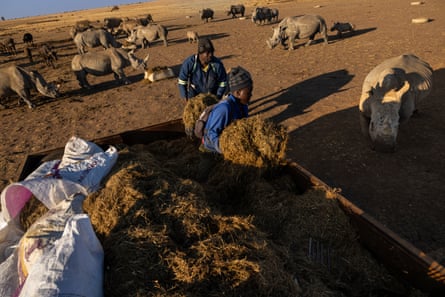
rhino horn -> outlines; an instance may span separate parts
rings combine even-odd
[[[405,81],[404,85],[397,91],[397,93],[400,97],[401,98],[405,93],[409,91],[410,87],[410,85],[408,81]]]

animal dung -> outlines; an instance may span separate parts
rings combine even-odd
[[[416,5],[422,5],[425,3],[422,1],[414,1],[416,2],[411,2],[411,5],[415,6]]]
[[[144,75],[144,79],[148,80],[151,82],[153,82],[161,80],[170,78],[175,77],[175,75],[172,69],[166,66],[158,66],[146,70]]]
[[[422,17],[420,18],[416,18],[412,19],[412,23],[416,24],[420,24],[429,22],[431,20],[428,18]]]

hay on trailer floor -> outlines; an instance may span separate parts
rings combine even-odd
[[[273,173],[225,161],[218,155],[199,153],[195,143],[185,139],[129,147],[120,153],[119,160],[104,188],[86,200],[85,207],[104,246],[106,258],[105,285],[106,296],[384,296],[394,292],[407,295],[408,289],[398,282],[357,243],[355,232],[349,225],[348,218],[337,205],[334,192],[327,192],[323,189],[312,189],[303,193],[285,171],[275,168]],[[318,259],[309,256],[309,240],[326,250],[318,250]],[[198,182],[195,177],[198,170],[203,170]]]
[[[300,189],[284,167],[277,167],[266,170],[225,161],[220,155],[200,153],[195,142],[183,138],[171,141],[157,141],[150,144],[123,148],[119,153],[119,158],[102,189],[86,199],[84,207],[104,248],[105,254],[105,296],[337,296],[415,296],[413,292],[395,279],[365,250],[357,242],[356,234],[349,224],[349,219],[339,208],[335,199],[337,193],[322,188]]]

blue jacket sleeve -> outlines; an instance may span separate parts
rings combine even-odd
[[[191,57],[186,58],[181,66],[180,71],[178,77],[178,87],[180,94],[181,98],[185,99],[188,98],[187,93],[187,87],[189,76],[189,75],[192,71],[193,65],[194,64],[193,57],[195,56],[189,56]]]
[[[218,153],[222,153],[219,146],[219,137],[223,130],[230,122],[230,106],[226,102],[222,102],[216,105],[210,114],[205,128],[206,132],[204,135],[204,144],[205,148]]]

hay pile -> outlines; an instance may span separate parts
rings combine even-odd
[[[317,188],[303,192],[282,167],[266,170],[227,162],[219,155],[198,153],[197,144],[186,138],[169,141],[157,141],[149,145],[140,145],[123,148],[119,153],[119,159],[101,190],[85,199],[84,209],[88,213],[105,252],[105,296],[316,296],[412,296],[410,290],[399,283],[358,244],[354,230],[350,227],[348,217],[340,210],[335,199],[336,193]]]
[[[159,141],[147,146],[133,146],[121,151],[118,162],[103,189],[87,199],[84,206],[105,249],[105,296],[382,296],[389,290],[406,293],[405,288],[396,281],[357,243],[355,234],[348,224],[348,219],[336,204],[335,193],[327,193],[322,189],[314,189],[302,194],[290,176],[278,169],[270,175],[255,168],[228,163],[218,156],[199,153],[195,145],[186,139],[171,141]],[[308,240],[324,245],[326,251],[324,263],[308,258]]]
[[[220,101],[218,99],[214,94],[200,94],[188,100],[183,112],[183,121],[186,131],[193,130],[196,121],[207,106],[214,104]]]
[[[224,129],[220,137],[220,147],[224,158],[237,164],[241,164],[259,167],[267,167],[281,165],[285,160],[285,154],[287,145],[288,135],[284,126],[278,125],[268,120],[264,120],[257,116],[241,119],[232,123]]]

